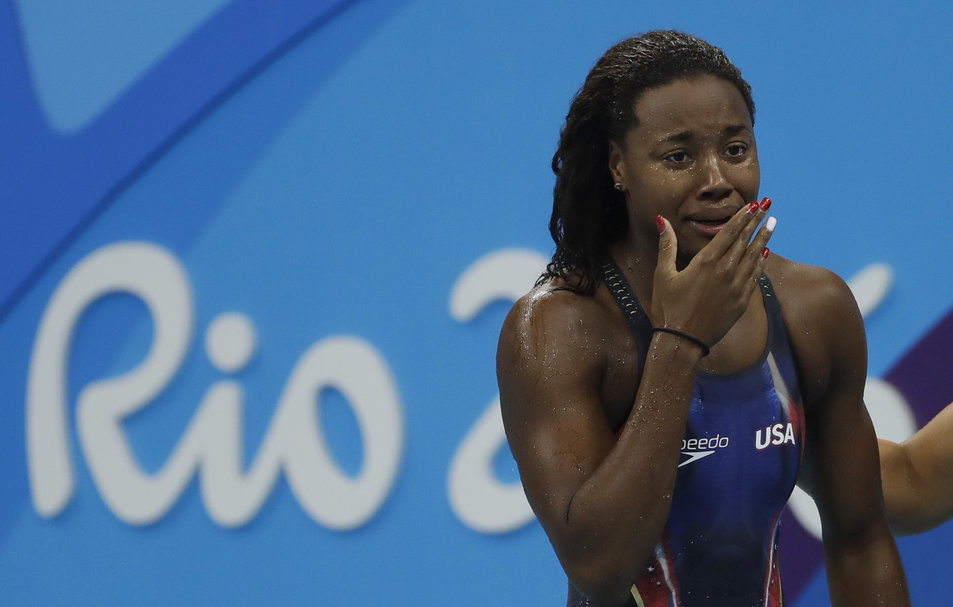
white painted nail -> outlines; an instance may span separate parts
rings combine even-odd
[[[765,227],[768,232],[773,232],[775,228],[777,223],[777,219],[773,216],[768,218],[766,222]]]

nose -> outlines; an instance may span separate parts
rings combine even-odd
[[[726,169],[721,158],[716,155],[713,155],[708,157],[701,167],[698,197],[703,200],[716,201],[722,200],[730,195],[734,188],[727,176]]]

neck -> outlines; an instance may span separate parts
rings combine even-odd
[[[637,239],[630,235],[609,247],[609,253],[620,269],[634,291],[636,296],[646,307],[650,305],[653,289],[654,274],[658,261],[658,242],[643,243],[645,239]],[[643,247],[638,245],[644,243]]]

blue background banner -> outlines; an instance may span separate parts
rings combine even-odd
[[[865,315],[870,355],[867,403],[880,435],[901,440],[952,399],[953,282],[948,274],[944,147],[953,137],[953,7],[945,2],[767,3],[729,10],[706,3],[561,2],[502,4],[421,0],[200,0],[156,3],[1,0],[0,5],[0,438],[0,602],[7,604],[133,604],[558,605],[565,601],[565,577],[524,501],[499,420],[493,356],[499,327],[512,301],[529,288],[553,249],[546,230],[551,200],[550,160],[569,101],[602,51],[623,37],[662,27],[690,31],[724,48],[754,88],[762,185],[779,223],[771,250],[799,261],[829,267],[849,281]],[[789,602],[803,607],[827,604],[815,511],[797,494],[783,522],[781,563]],[[951,589],[946,551],[953,529],[949,526],[899,542],[916,604],[943,604]]]

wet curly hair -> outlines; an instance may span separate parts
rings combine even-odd
[[[592,294],[599,282],[599,269],[610,245],[625,235],[628,228],[628,217],[623,193],[615,190],[609,168],[610,142],[622,143],[627,132],[639,124],[633,107],[643,93],[678,79],[702,75],[713,75],[732,83],[739,89],[754,123],[755,109],[750,86],[721,49],[688,34],[672,30],[651,32],[624,40],[610,48],[597,62],[573,99],[552,160],[552,169],[556,177],[549,230],[556,245],[555,252],[537,285],[557,277],[576,292]]]

